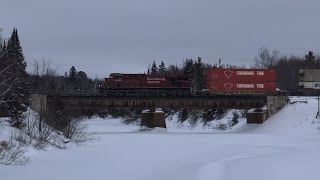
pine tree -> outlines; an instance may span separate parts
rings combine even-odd
[[[314,56],[312,51],[309,51],[308,54],[305,55],[305,59],[308,61],[314,61],[315,60],[315,56]]]
[[[0,38],[0,57],[1,59],[1,55],[3,46],[1,36]]]
[[[10,38],[7,45],[7,50],[5,54],[5,58],[7,62],[8,70],[8,75],[14,74],[15,78],[11,82],[12,87],[11,89],[10,96],[7,103],[9,112],[11,117],[9,122],[15,127],[21,128],[23,125],[23,114],[27,109],[30,103],[29,100],[31,94],[29,90],[28,75],[26,71],[26,64],[23,53],[19,38],[17,29],[14,29]]]
[[[166,71],[166,67],[163,61],[161,61],[161,64],[159,66],[159,74],[165,74]]]
[[[309,51],[308,54],[305,55],[306,63],[305,61],[306,67],[307,68],[315,68],[315,63],[316,65],[315,58],[315,54],[314,56],[312,51]]]
[[[154,60],[151,68],[151,75],[159,74],[158,73],[158,71],[157,66]]]
[[[3,69],[4,65],[4,56],[6,53],[5,54],[6,49],[5,40],[4,42],[0,41],[0,71]]]
[[[78,88],[78,74],[76,69],[75,66],[72,66],[69,71],[68,82],[69,80],[69,85],[70,85],[72,90],[77,90]]]
[[[191,59],[186,59],[183,66],[183,74],[186,75],[187,75],[191,78],[193,74],[193,60]]]
[[[3,114],[7,114],[6,111],[5,100],[6,92],[8,88],[6,81],[5,71],[6,65],[5,61],[6,47],[5,42],[2,43],[0,40],[0,113]]]
[[[196,61],[195,62],[192,69],[193,74],[192,79],[192,83],[191,81],[193,89],[198,91],[203,89],[205,81],[204,70],[204,66],[201,60],[201,57],[198,57],[198,60]]]
[[[87,87],[88,89],[90,81],[88,77],[87,78],[87,74],[83,71],[79,71],[77,74],[77,86],[78,86],[80,90],[86,90]]]
[[[69,79],[72,81],[76,81],[77,77],[77,71],[75,67],[76,66],[72,66],[69,71]]]
[[[0,51],[0,71],[2,71],[6,68],[7,68],[9,64],[8,63],[7,56],[6,58],[7,54],[7,46],[5,41],[2,43],[0,43],[1,44]],[[3,76],[3,73],[0,75]]]

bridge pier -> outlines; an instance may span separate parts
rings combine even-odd
[[[147,110],[148,111],[143,111],[141,115],[141,126],[145,126],[149,128],[153,128],[157,127],[166,128],[165,117],[165,113],[161,111],[157,111]]]
[[[248,110],[247,115],[247,124],[262,124],[266,119],[267,121],[267,110],[262,108],[260,109],[252,109]]]

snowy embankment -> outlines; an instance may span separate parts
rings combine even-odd
[[[241,114],[240,110],[231,109],[226,111],[221,118],[214,118],[214,120],[209,121],[205,123],[201,117],[197,118],[196,123],[192,125],[192,118],[191,116],[186,120],[184,122],[180,122],[179,119],[179,113],[176,113],[167,117],[166,120],[167,130],[168,132],[187,133],[210,133],[214,132],[216,133],[235,132],[240,130],[244,127],[246,123],[246,119],[244,118],[240,118]],[[234,117],[234,113],[237,113],[239,117],[237,120],[239,122],[234,126],[232,126],[232,120]]]
[[[296,103],[288,105],[277,114],[272,117],[262,125],[249,125],[243,124],[231,133],[218,133],[212,130],[210,134],[206,128],[204,134],[178,133],[173,124],[167,124],[168,132],[161,130],[138,132],[139,127],[135,125],[126,125],[117,120],[110,120],[96,119],[88,121],[89,131],[96,139],[80,147],[75,147],[65,150],[51,150],[46,152],[40,151],[33,154],[31,163],[26,166],[0,166],[1,179],[17,180],[22,179],[45,179],[49,180],[90,179],[145,180],[182,179],[186,180],[229,179],[261,180],[288,179],[319,179],[318,166],[320,160],[319,151],[320,147],[319,120],[314,118],[317,111],[317,102],[315,98],[298,98]],[[195,128],[200,132],[199,128]]]
[[[281,110],[281,112],[276,114],[270,118],[262,125],[255,131],[261,133],[273,134],[275,133],[290,134],[311,133],[318,134],[320,131],[320,119],[316,119],[316,115],[318,110],[318,101],[316,97],[290,97],[290,104]]]

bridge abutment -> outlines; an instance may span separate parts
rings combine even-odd
[[[288,96],[267,96],[267,116],[268,118],[275,114],[279,111],[287,104]]]
[[[247,123],[250,124],[254,123],[259,124],[261,124],[269,118],[275,114],[283,108],[287,103],[288,97],[286,96],[267,96],[267,103],[266,108],[264,108],[250,109],[247,113]]]

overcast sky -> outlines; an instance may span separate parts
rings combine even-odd
[[[166,64],[181,64],[183,59],[201,57],[207,62],[214,64],[220,57],[224,63],[246,65],[252,64],[254,57],[260,47],[264,46],[271,50],[276,49],[283,54],[304,55],[309,49],[319,54],[320,36],[320,0],[199,0],[62,0],[0,0],[0,26],[3,30],[3,36],[8,37],[11,33],[13,27],[17,26],[25,55],[30,68],[33,59],[49,58],[61,74],[66,71],[74,64],[78,70],[86,71],[90,77],[103,77],[112,72],[144,73],[147,66],[154,60],[159,63],[162,59]]]

